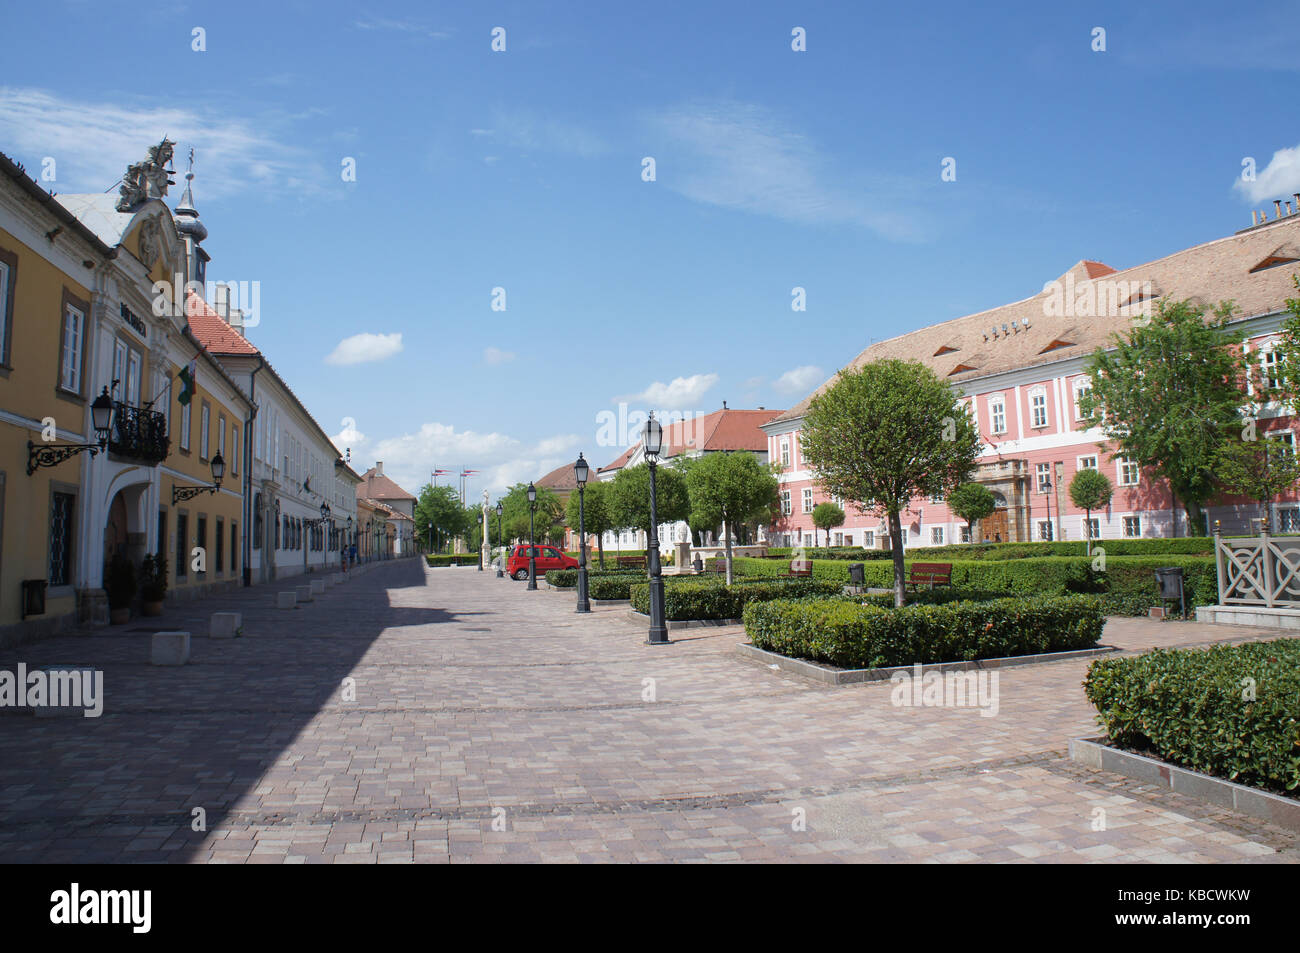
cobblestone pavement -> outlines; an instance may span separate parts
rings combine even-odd
[[[1296,861],[1298,835],[1154,787],[1078,766],[1064,757],[1069,739],[1098,733],[1080,686],[1088,661],[1068,661],[1003,670],[998,715],[985,718],[977,708],[893,707],[888,684],[825,687],[738,657],[739,627],[675,631],[673,645],[649,647],[624,606],[599,606],[590,617],[574,614],[572,593],[538,590],[470,568],[429,569],[407,560],[380,566],[291,611],[274,609],[274,585],[168,607],[167,616],[3,650],[0,668],[77,662],[105,672],[105,712],[99,719],[0,712],[0,860],[307,863],[519,861]],[[1128,650],[1258,637],[1257,630],[1112,619],[1102,641]],[[184,628],[194,633],[192,663],[180,669],[149,666],[149,629]],[[206,638],[211,611],[242,611],[245,635],[235,641]],[[345,700],[347,678],[355,679],[355,701]]]

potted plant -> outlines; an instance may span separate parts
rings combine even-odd
[[[162,552],[155,554],[147,554],[144,558],[140,571],[140,591],[142,599],[142,612],[144,616],[155,617],[161,615],[163,610],[163,602],[167,588],[167,562]]]
[[[128,558],[121,554],[116,554],[111,558],[108,568],[105,588],[107,592],[111,624],[118,625],[126,623],[130,617],[130,607],[137,591],[137,585],[135,567]]]

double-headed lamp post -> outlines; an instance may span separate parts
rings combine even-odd
[[[665,620],[664,593],[659,551],[656,499],[656,467],[662,444],[662,425],[654,418],[653,411],[646,422],[643,434],[643,450],[649,469],[650,496],[649,571],[649,588],[651,622],[646,644],[665,644],[669,642]]]
[[[530,521],[529,536],[529,551],[528,570],[529,576],[527,590],[536,590],[535,541],[534,520],[537,492],[534,484],[531,481],[526,491],[529,504]]]
[[[496,506],[496,512],[498,520],[498,544],[504,547],[504,543],[502,526],[503,508],[502,504],[499,500]],[[506,558],[505,551],[497,565],[497,578],[504,578],[504,574],[503,569]]]
[[[588,582],[585,531],[584,498],[584,489],[589,476],[589,466],[581,452],[574,468],[575,478],[580,500],[579,512],[580,518],[579,533],[580,551],[577,586],[577,598],[576,613],[589,613],[591,609],[588,594]]]

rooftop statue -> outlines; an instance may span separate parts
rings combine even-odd
[[[151,146],[146,161],[130,164],[123,178],[116,210],[127,213],[148,199],[161,198],[166,195],[168,186],[175,184],[169,177],[174,171],[168,168],[172,161],[175,143],[165,138],[156,146]]]

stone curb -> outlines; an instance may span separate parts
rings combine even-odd
[[[696,628],[732,626],[743,624],[741,619],[725,619],[723,620],[686,620],[666,621],[666,629],[671,630],[678,630]],[[650,616],[634,610],[629,610],[628,617],[637,622],[648,625],[650,621]]]
[[[895,673],[914,674],[916,665],[893,666],[869,669],[840,669],[826,664],[793,658],[758,648],[748,643],[737,644],[738,653],[749,659],[778,667],[782,670],[830,685],[842,685],[889,680]],[[1093,657],[1119,652],[1114,646],[1099,648],[969,661],[921,664],[921,673],[996,669]]]
[[[1072,760],[1095,769],[1125,776],[1164,788],[1295,831],[1300,831],[1300,801],[1269,792],[1173,765],[1142,755],[1121,750],[1108,745],[1105,738],[1074,739],[1069,742],[1069,755]]]

